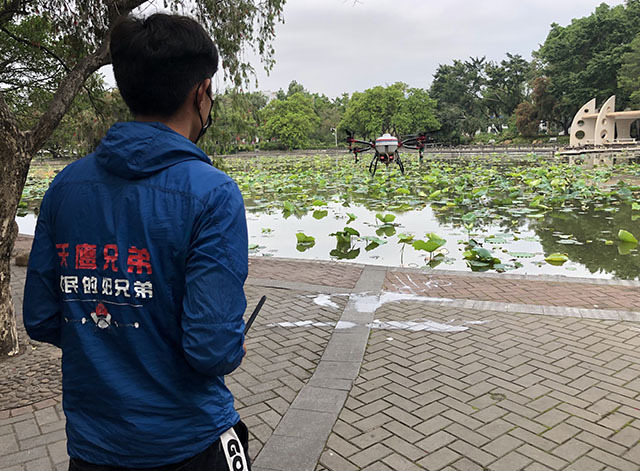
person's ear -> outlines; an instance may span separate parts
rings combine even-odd
[[[197,92],[196,101],[200,109],[206,110],[209,105],[208,100],[210,100],[207,90],[211,87],[211,79],[207,77],[196,89],[196,94]]]

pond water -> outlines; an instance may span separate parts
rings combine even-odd
[[[396,168],[379,169],[374,178],[367,173],[368,160],[355,163],[351,156],[291,156],[222,159],[216,163],[238,182],[245,198],[251,253],[255,256],[273,256],[400,266],[468,271],[507,271],[520,274],[544,274],[603,278],[640,279],[640,254],[637,244],[620,242],[618,232],[624,229],[640,239],[640,165],[632,164],[590,169],[549,161],[532,156],[524,160],[510,161],[503,156],[487,157],[456,161],[425,159],[421,164],[414,154],[405,157],[406,175],[401,175]],[[31,213],[17,219],[22,233],[33,233],[35,218]],[[37,192],[27,187],[23,206],[29,206]],[[560,255],[561,261],[551,263],[545,259],[552,254]],[[429,246],[416,240],[436,242]]]

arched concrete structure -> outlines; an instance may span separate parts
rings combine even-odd
[[[615,112],[616,100],[615,94],[606,101],[599,111],[596,107],[596,100],[593,99],[584,105],[575,115],[571,128],[570,147],[582,147],[590,145],[597,146],[606,146],[616,144],[635,144],[636,140],[630,137],[631,124],[640,118],[640,110]]]
[[[596,108],[596,99],[594,98],[581,107],[574,117],[571,127],[570,146],[575,147],[594,144],[593,138],[595,131],[596,120],[598,111]]]
[[[594,144],[597,146],[612,144],[615,138],[615,119],[611,115],[615,110],[615,95],[609,98],[602,107],[599,112],[596,121],[596,125],[594,137]]]

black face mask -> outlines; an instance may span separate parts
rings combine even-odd
[[[213,100],[210,89],[211,88],[207,89],[207,95],[210,100],[210,112],[209,110],[207,121],[203,123],[201,115],[199,109],[197,100],[198,93],[200,86],[199,84],[196,94],[196,103],[195,103],[199,118],[202,126],[200,131],[194,142],[196,145],[200,138],[205,134],[207,130],[210,126],[212,122],[211,114],[213,106]]]

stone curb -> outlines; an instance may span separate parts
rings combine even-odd
[[[315,470],[328,438],[343,407],[353,383],[358,376],[367,345],[370,329],[365,325],[373,321],[374,312],[360,313],[356,308],[356,298],[351,296],[345,308],[339,322],[349,322],[363,325],[358,325],[345,331],[335,329],[311,378],[298,394],[271,436],[267,441],[255,461],[255,469],[286,471],[294,470],[305,471]],[[371,292],[380,293],[386,276],[387,268],[381,267],[365,266],[352,294]]]

